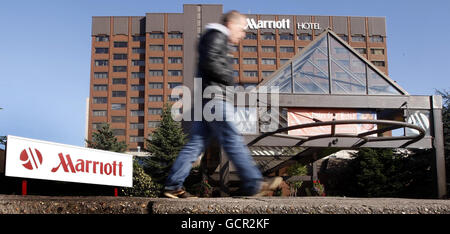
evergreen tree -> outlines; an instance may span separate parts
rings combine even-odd
[[[353,156],[356,156],[352,163],[352,165],[354,172],[354,182],[355,188],[354,195],[366,197],[397,197],[403,187],[401,171],[403,170],[401,161],[402,155],[394,153],[392,149],[388,149],[380,148],[382,149],[362,148]]]
[[[115,136],[114,136],[113,132],[110,128],[109,124],[104,124],[97,132],[93,132],[92,137],[92,141],[86,140],[87,143],[89,148],[99,149],[104,150],[116,152],[123,152],[127,149],[127,144],[123,141],[119,142]]]
[[[146,139],[146,145],[147,149],[151,154],[151,156],[144,159],[144,163],[145,171],[149,174],[159,183],[163,183],[167,176],[170,169],[180,150],[186,142],[186,137],[181,126],[181,123],[174,121],[171,115],[171,107],[166,103],[161,116],[161,125],[150,134],[150,139]]]
[[[135,159],[133,163],[133,187],[130,187],[122,188],[122,193],[127,196],[146,197],[158,197],[159,193],[161,189],[161,185],[157,184],[153,180],[149,175],[145,173],[143,167],[139,164],[138,160]]]

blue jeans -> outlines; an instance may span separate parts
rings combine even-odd
[[[229,117],[234,116],[234,107],[228,102],[220,100],[211,100],[216,106],[223,107],[222,116],[224,121],[216,120],[209,121],[205,120],[201,121],[194,121],[190,134],[190,138],[187,144],[183,147],[175,161],[169,173],[165,186],[165,190],[174,190],[182,188],[186,177],[189,175],[192,165],[198,158],[208,144],[210,139],[216,137],[226,153],[228,157],[237,169],[241,182],[241,190],[244,195],[250,196],[259,192],[262,179],[261,173],[255,164],[248,149],[244,143],[242,137]]]

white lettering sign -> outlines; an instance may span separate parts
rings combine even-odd
[[[289,29],[290,27],[290,20],[288,19],[283,19],[279,21],[269,20],[260,20],[256,21],[252,18],[247,18],[247,23],[246,30],[247,28],[254,29]]]
[[[8,135],[7,140],[5,176],[8,176],[74,182],[97,184],[127,187],[132,187],[132,170],[133,164],[131,155],[87,148],[37,140]]]
[[[291,25],[291,23],[290,19],[284,19],[276,21],[274,20],[259,20],[255,21],[255,19],[251,18],[247,18],[247,24],[246,29],[250,29],[254,30],[259,29],[290,29]],[[320,30],[320,23],[302,22],[301,23],[297,23],[297,29],[306,30]]]

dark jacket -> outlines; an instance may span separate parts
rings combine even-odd
[[[206,29],[205,33],[201,37],[198,46],[198,54],[197,77],[202,79],[202,91],[209,86],[219,86],[221,90],[225,91],[226,86],[234,86],[233,70],[231,63],[231,58],[228,54],[229,50],[228,37],[226,33],[218,27],[217,29],[213,26]],[[218,95],[214,96],[225,100],[225,93],[226,92],[222,92],[222,96]]]

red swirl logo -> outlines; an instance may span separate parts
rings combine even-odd
[[[37,169],[41,165],[43,160],[42,155],[37,149],[31,150],[33,149],[29,148],[23,150],[20,155],[20,160],[23,161],[23,164],[22,164],[25,168],[30,170]]]

